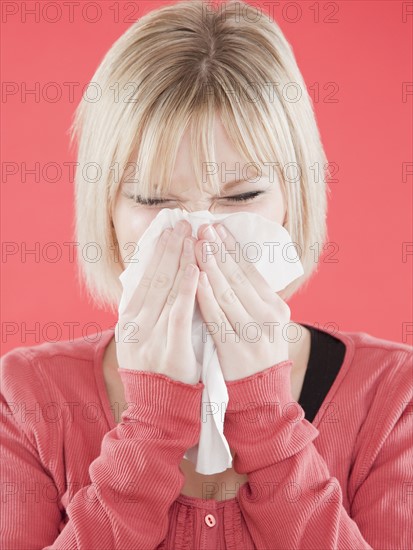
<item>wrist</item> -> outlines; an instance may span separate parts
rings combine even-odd
[[[178,439],[185,443],[186,449],[199,442],[202,394],[204,387],[204,383],[189,384],[173,379],[163,374],[119,368],[118,371],[124,386],[125,396],[128,407],[122,414],[122,422],[129,424],[139,423],[145,427],[148,438]]]
[[[293,361],[289,359],[284,361],[277,363],[257,373],[241,379],[226,382],[228,397],[228,402],[226,413],[230,416],[234,414],[254,408],[260,408],[269,403],[273,403],[277,402],[282,406],[296,403],[293,398],[291,391],[291,370],[293,365]]]

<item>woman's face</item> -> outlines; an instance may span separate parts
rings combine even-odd
[[[200,191],[194,183],[195,179],[190,153],[189,130],[184,134],[178,152],[174,169],[170,194],[162,197],[163,203],[149,206],[137,203],[126,195],[133,195],[133,182],[129,183],[124,182],[120,187],[114,207],[113,222],[118,243],[123,270],[125,258],[129,257],[136,243],[162,208],[180,208],[192,212],[208,209],[211,213],[233,213],[241,211],[256,213],[270,220],[285,225],[286,206],[278,177],[274,168],[266,174],[262,173],[259,177],[253,171],[253,166],[249,166],[233,147],[218,115],[215,120],[214,140],[217,157],[217,172],[221,186],[222,197],[214,197],[212,192]],[[236,201],[238,195],[252,194],[248,200]],[[236,184],[230,185],[233,180],[242,180]]]

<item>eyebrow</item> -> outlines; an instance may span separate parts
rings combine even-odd
[[[238,179],[232,180],[224,185],[223,188],[224,191],[228,191],[236,187],[242,183],[249,182],[254,183],[258,183],[256,182],[252,182],[249,180],[245,178],[240,178],[242,179]],[[169,194],[169,196],[176,199],[180,198],[175,195],[171,194]]]
[[[224,191],[225,190],[228,190],[233,188],[237,186],[238,184],[246,182],[247,182],[251,181],[245,178],[240,178],[242,179],[236,179],[229,182],[223,186]],[[254,181],[253,183],[255,183]]]
[[[252,181],[246,178],[240,178],[229,181],[225,184],[224,185],[222,189],[224,191],[229,191],[238,186],[242,183],[259,183],[256,181]],[[167,196],[174,199],[178,199],[181,198],[176,195],[169,193],[168,192]],[[131,182],[126,182],[125,180],[124,184],[133,183]],[[189,188],[185,190],[184,191],[184,192],[188,190]],[[166,199],[159,199],[162,200],[168,200]]]

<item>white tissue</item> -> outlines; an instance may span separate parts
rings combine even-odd
[[[198,228],[203,224],[221,222],[231,233],[240,246],[240,253],[248,260],[252,262],[267,282],[274,292],[278,292],[304,273],[297,251],[287,230],[281,225],[257,214],[246,212],[238,212],[230,214],[213,214],[206,210],[191,213],[177,208],[173,209],[166,208],[161,210],[151,223],[138,242],[129,264],[119,278],[124,287],[119,306],[119,317],[126,310],[137,285],[144,274],[160,235],[168,226],[173,228],[180,219],[186,219],[192,226],[192,234],[196,239]],[[192,331],[192,341],[197,361],[202,367],[200,380],[205,384],[202,396],[201,423],[200,438],[198,444],[188,450],[184,456],[194,464],[196,472],[207,475],[221,472],[232,466],[232,457],[228,443],[223,433],[225,412],[228,401],[228,393],[212,337],[206,330],[202,331],[203,320],[197,301],[195,302]]]

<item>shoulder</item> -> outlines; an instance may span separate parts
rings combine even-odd
[[[49,342],[27,347],[22,346],[14,348],[1,357],[0,363],[1,393],[5,401],[13,404],[17,407],[42,407],[60,400],[70,398],[71,394],[81,391],[87,391],[88,379],[92,380],[94,375],[93,366],[99,352],[103,350],[104,345],[114,332],[109,329],[86,338],[78,338],[56,342]]]
[[[413,347],[406,344],[379,337],[366,332],[356,332],[345,331],[339,332],[337,336],[341,338],[348,347],[347,351],[350,355],[353,374],[378,379],[388,378],[390,380],[406,376],[411,371],[413,364]]]
[[[356,435],[353,443],[352,456],[352,472],[350,486],[350,493],[355,494],[360,486],[366,479],[376,464],[376,471],[380,472],[380,465],[386,464],[394,471],[403,472],[406,463],[403,457],[411,447],[411,411],[413,379],[413,346],[378,337],[365,332],[341,332],[337,334],[350,348],[350,361],[344,377],[342,399],[346,429],[349,434],[353,430]],[[383,483],[386,484],[385,475],[390,478],[391,474],[386,475],[382,466]]]
[[[374,350],[403,352],[412,353],[413,351],[413,347],[407,344],[379,337],[363,331],[339,331],[339,333],[343,334],[352,339],[357,347],[357,348],[362,349],[362,348]]]
[[[372,425],[379,426],[378,419],[380,419],[380,429],[386,428],[390,430],[394,424],[407,410],[411,397],[413,374],[413,347],[406,344],[379,337],[365,331],[338,330],[332,331],[313,326],[317,330],[326,333],[341,341],[345,346],[344,358],[333,386],[333,391],[330,395],[340,406],[343,416],[354,426],[360,426],[370,418]],[[318,352],[324,357],[328,367],[330,349],[323,349]]]
[[[65,357],[73,359],[84,359],[88,360],[93,354],[97,344],[107,331],[102,332],[104,333],[93,335],[87,338],[80,337],[69,340],[63,340],[55,342],[46,342],[30,346],[20,346],[11,350],[1,357],[2,364],[10,362],[11,358],[30,363],[34,365],[40,362],[47,362],[51,360]]]
[[[103,346],[108,343],[113,333],[113,329],[107,329],[97,333],[86,336],[54,342],[46,342],[32,346],[20,346],[11,350],[1,357],[2,371],[12,363],[17,363],[20,368],[23,364],[38,368],[42,365],[54,363],[67,359],[70,361],[93,361],[96,352]]]
[[[373,383],[385,377],[391,378],[404,376],[412,369],[413,363],[413,347],[407,344],[394,341],[376,336],[370,333],[364,331],[338,330],[333,331],[326,329],[321,329],[308,323],[306,324],[314,329],[317,334],[324,333],[337,339],[345,345],[345,352],[342,366],[347,378],[363,380]],[[324,348],[319,351],[324,354]]]
[[[56,342],[49,342],[33,346],[16,347],[1,357],[0,370],[1,383],[0,388],[0,412],[4,439],[10,441],[10,445],[18,441],[18,447],[31,449],[40,459],[44,468],[56,475],[59,470],[63,480],[64,475],[58,468],[69,460],[65,446],[72,447],[68,442],[78,442],[82,432],[87,432],[84,440],[86,445],[93,440],[98,428],[95,422],[90,423],[83,404],[94,404],[97,399],[96,368],[106,345],[114,334],[111,328],[94,337],[80,338]],[[74,418],[78,422],[75,430]]]
[[[365,332],[339,331],[336,336],[346,343],[346,352],[345,363],[348,369],[345,369],[343,385],[355,415],[360,412],[368,424],[370,436],[376,433],[381,438],[384,433],[390,433],[398,421],[407,414],[411,398],[413,375],[413,347],[406,344],[378,337]]]

